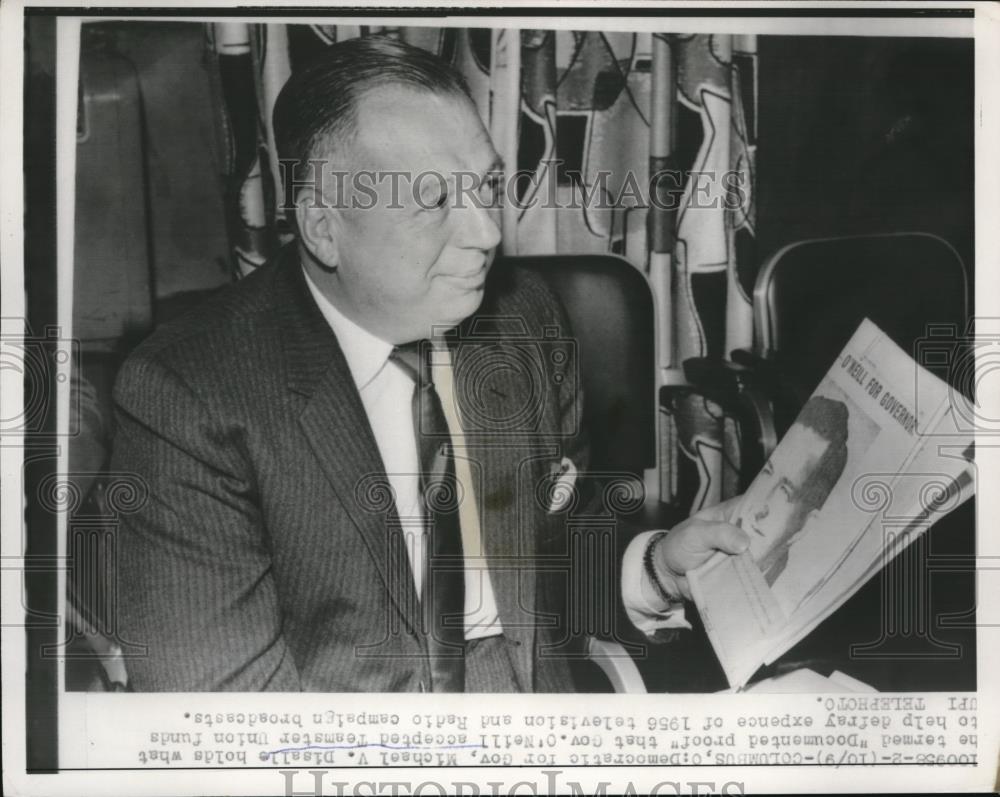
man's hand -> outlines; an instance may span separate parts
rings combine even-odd
[[[676,526],[664,537],[658,540],[652,553],[652,563],[662,584],[675,594],[691,599],[686,573],[700,565],[718,550],[731,554],[740,554],[748,548],[750,540],[746,532],[728,522],[743,496],[737,496],[722,503],[702,510]]]

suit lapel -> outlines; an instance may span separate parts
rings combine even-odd
[[[336,338],[310,294],[297,257],[286,251],[282,256],[276,287],[275,304],[282,330],[287,386],[306,400],[298,421],[323,472],[360,535],[379,572],[389,596],[406,622],[415,630],[420,627],[419,606],[398,517],[385,471],[371,427],[345,358]]]

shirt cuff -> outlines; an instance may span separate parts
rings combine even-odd
[[[652,636],[662,629],[692,629],[686,618],[683,605],[677,604],[671,605],[661,601],[654,604],[647,599],[642,590],[642,581],[648,577],[645,573],[644,556],[651,537],[659,532],[654,530],[641,533],[634,538],[627,548],[623,557],[621,587],[622,599],[628,617],[635,627],[648,636]]]

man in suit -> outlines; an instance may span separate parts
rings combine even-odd
[[[150,498],[120,528],[121,637],[148,647],[148,656],[129,662],[131,686],[138,690],[474,691],[561,691],[573,688],[565,658],[553,654],[565,641],[566,579],[548,571],[566,550],[566,519],[553,496],[586,466],[586,444],[578,426],[581,401],[565,315],[544,282],[516,268],[490,269],[500,234],[493,195],[499,158],[457,72],[424,50],[373,37],[339,44],[289,80],[274,107],[275,137],[283,163],[319,165],[308,177],[286,180],[297,239],[273,261],[185,318],[161,328],[129,357],[116,384],[118,424],[113,467],[145,478]],[[694,520],[632,553],[630,613],[653,623],[675,623],[684,572],[718,548],[740,549],[744,534],[730,525]]]

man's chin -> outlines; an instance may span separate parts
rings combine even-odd
[[[444,315],[447,315],[446,323],[453,327],[459,324],[478,310],[482,303],[485,291],[483,285],[477,288],[465,289],[456,293],[446,307]]]

